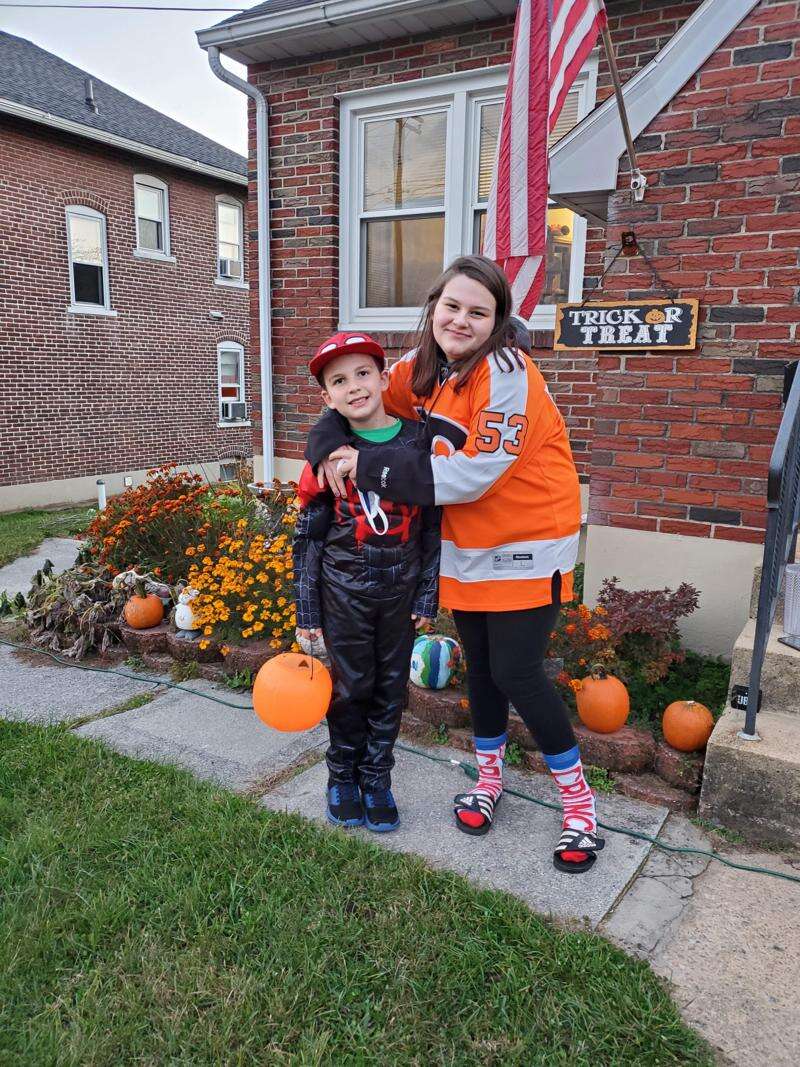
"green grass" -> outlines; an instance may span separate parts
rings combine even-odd
[[[687,650],[684,662],[672,665],[665,678],[653,683],[645,680],[641,675],[634,675],[627,680],[632,712],[631,722],[660,730],[662,716],[665,709],[672,701],[692,699],[706,705],[715,717],[719,717],[725,708],[730,677],[730,665],[719,658],[708,657]]]
[[[432,871],[419,861],[285,815],[269,813],[247,800],[196,782],[180,770],[126,759],[64,730],[0,722],[0,1062],[17,1066],[155,1064],[209,1065],[318,1064],[455,1065],[712,1064],[703,1042],[683,1025],[668,995],[651,970],[592,934],[560,930],[505,894],[477,890],[456,875]]]
[[[0,515],[0,567],[23,555],[32,553],[45,538],[54,536],[63,537],[73,536],[85,530],[91,520],[93,514],[88,507],[53,510],[29,510]]]

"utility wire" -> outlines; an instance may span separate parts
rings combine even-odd
[[[658,848],[671,853],[698,855],[715,860],[733,869],[765,875],[800,884],[800,877],[771,869],[736,863],[712,851],[672,845],[656,837],[598,820],[598,826],[611,832],[648,842]],[[46,650],[33,646],[16,643],[0,638],[0,644],[45,655],[64,666],[101,673],[117,674],[152,685],[165,685],[185,691],[223,705],[241,710],[253,710],[252,705],[237,705],[209,694],[189,689],[182,685],[108,668],[99,668],[68,661]],[[433,762],[459,767],[472,780],[477,782],[478,774],[474,766],[464,761],[436,756],[397,741],[396,748]],[[504,792],[541,807],[561,812],[561,805],[541,800],[522,791],[504,787]],[[320,745],[314,745],[303,751],[307,752]]]

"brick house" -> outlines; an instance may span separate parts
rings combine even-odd
[[[630,588],[694,581],[701,591],[701,606],[684,631],[693,646],[727,655],[747,616],[750,585],[763,540],[767,462],[780,418],[783,365],[796,357],[800,188],[800,4],[795,0],[606,0],[639,158],[650,184],[643,204],[632,203],[623,138],[604,55],[592,55],[577,79],[551,148],[550,258],[545,298],[532,320],[535,356],[567,421],[584,490],[587,516],[587,593],[594,596],[603,577],[616,575]],[[269,102],[270,276],[260,282],[271,318],[276,472],[295,475],[307,428],[319,411],[318,391],[305,370],[309,354],[322,337],[340,327],[369,328],[394,355],[408,347],[426,285],[454,255],[478,248],[512,37],[515,0],[401,0],[396,4],[366,0],[272,0],[198,34],[199,44],[247,64],[249,81]],[[678,296],[701,300],[696,350],[658,353],[558,352],[551,347],[556,302],[593,295],[623,231],[631,229]],[[641,258],[618,260],[602,286],[613,297],[638,298],[654,293],[652,275]],[[258,293],[251,290],[251,327],[256,345]]]
[[[126,475],[138,483],[147,468],[174,459],[218,477],[221,459],[235,452],[252,456],[247,406],[252,400],[246,374],[250,351],[244,214],[247,194],[246,160],[23,39],[0,32],[0,200],[4,267],[0,284],[0,351],[3,403],[0,412],[0,510],[96,498],[96,479],[103,478],[109,493],[121,491]]]

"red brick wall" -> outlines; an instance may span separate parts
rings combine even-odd
[[[797,355],[800,218],[800,3],[763,0],[640,138],[640,164],[651,184],[643,205],[631,207],[627,192],[616,195],[607,236],[611,247],[632,225],[665,280],[686,297],[697,297],[701,304],[697,351],[599,355],[590,490],[591,523],[752,542],[763,540],[767,464],[781,415],[782,367]],[[604,285],[611,294],[634,297],[650,293],[651,278],[642,260],[619,260]]]
[[[3,269],[0,273],[0,358],[3,402],[0,406],[0,486],[140,469],[173,459],[183,462],[211,461],[233,450],[252,456],[250,429],[217,429],[217,342],[230,339],[249,346],[248,292],[215,285],[216,249],[215,196],[226,193],[245,200],[245,187],[233,186],[6,117],[0,119],[0,214],[3,236]],[[73,203],[86,205],[106,214],[111,302],[116,318],[67,313],[70,291],[64,206]],[[136,235],[133,207],[133,174],[148,173],[168,183],[173,264],[134,258]],[[223,311],[221,322],[208,317],[211,309]]]
[[[361,88],[405,82],[419,78],[490,67],[510,60],[513,19],[503,19],[451,30],[450,34],[420,36],[289,63],[274,63],[250,67],[249,78],[266,93],[271,111],[270,150],[275,432],[277,455],[300,459],[308,429],[320,409],[319,391],[307,375],[307,362],[316,345],[338,325],[338,107],[334,94]],[[608,6],[625,77],[650,60],[701,1],[667,4],[651,0],[610,0]],[[594,386],[594,359],[591,354],[554,353],[551,348],[538,348],[535,355],[570,428],[572,445],[580,473],[587,474]],[[603,230],[589,232],[587,244],[587,274],[591,277],[601,274],[605,245]],[[377,334],[392,355],[409,348],[412,338],[397,334]],[[255,345],[258,334],[256,293],[251,296],[251,333]],[[599,75],[599,96],[606,95],[609,77],[603,61]],[[250,230],[256,231],[255,188],[251,189]],[[251,252],[251,274],[256,275],[255,240]],[[251,117],[251,160],[254,156],[254,128]]]

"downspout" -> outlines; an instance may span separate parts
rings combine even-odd
[[[246,94],[254,101],[256,110],[257,213],[258,252],[260,365],[262,421],[262,443],[264,462],[264,481],[269,484],[274,478],[274,441],[272,363],[269,205],[268,141],[268,105],[263,93],[257,88],[230,72],[222,65],[218,47],[211,45],[208,49],[208,60],[213,73],[223,82]]]

